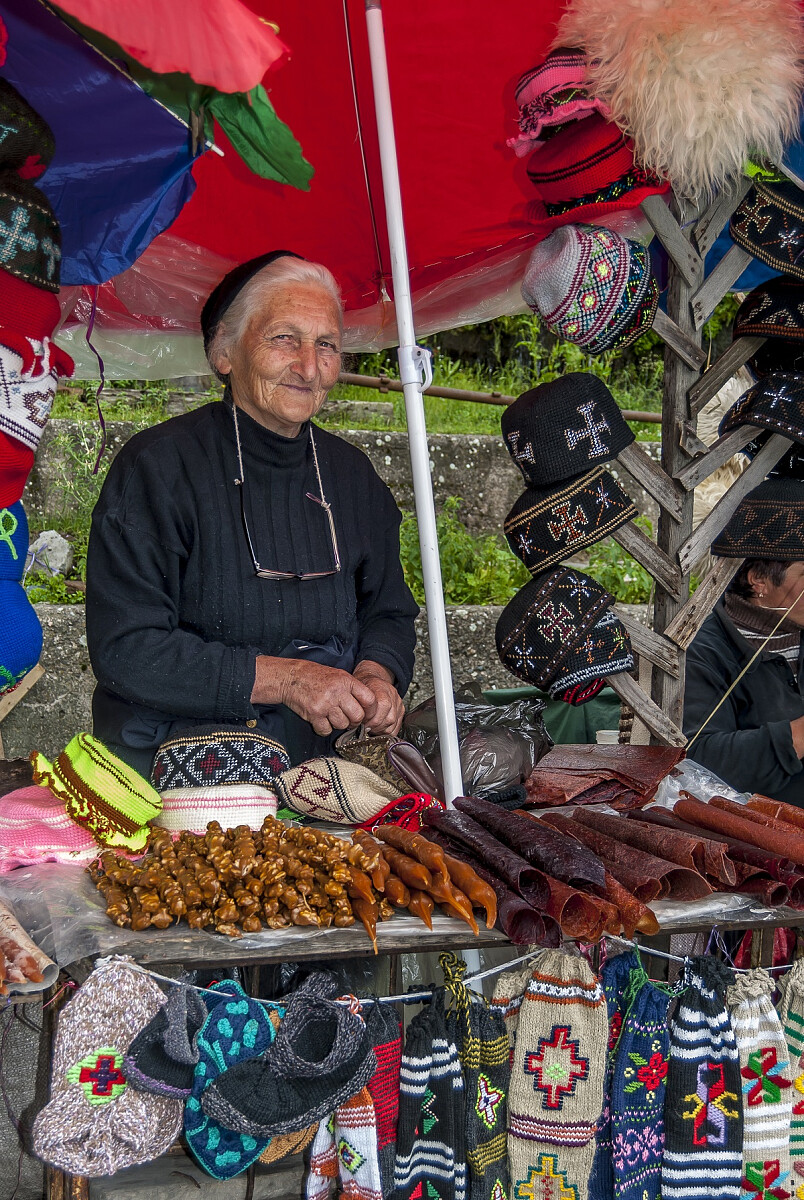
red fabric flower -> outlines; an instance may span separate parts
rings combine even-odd
[[[648,1064],[639,1068],[637,1072],[637,1078],[646,1085],[647,1090],[654,1090],[658,1088],[668,1072],[668,1064],[663,1058],[661,1053],[654,1053],[649,1060]]]

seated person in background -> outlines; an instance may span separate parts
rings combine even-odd
[[[94,733],[117,754],[147,777],[157,747],[176,730],[207,723],[255,728],[279,739],[288,749],[293,764],[329,750],[335,733],[364,722],[372,731],[396,733],[404,713],[402,701],[413,671],[416,605],[404,581],[399,555],[400,512],[363,452],[311,423],[338,378],[341,363],[342,311],[336,281],[326,268],[285,251],[261,256],[233,270],[214,290],[201,313],[205,348],[212,369],[226,384],[224,398],[135,435],[113,462],[93,515],[87,565],[87,640],[97,684],[93,699]]]
[[[702,731],[688,750],[689,757],[703,764],[739,791],[760,793],[781,801],[804,806],[804,668],[801,633],[804,628],[804,482],[790,478],[769,478],[745,497],[712,548],[713,555],[745,559],[712,614],[707,618],[687,651],[684,717],[684,732],[691,740],[702,727]],[[716,706],[744,670],[743,675],[715,713]],[[747,664],[768,639],[751,665]]]

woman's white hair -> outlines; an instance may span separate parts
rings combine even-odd
[[[289,256],[284,256],[265,266],[245,285],[226,310],[218,325],[207,350],[207,358],[211,368],[218,378],[225,382],[226,377],[218,370],[217,365],[222,355],[227,354],[239,341],[255,314],[264,307],[272,293],[290,284],[295,283],[318,286],[332,297],[339,315],[339,321],[342,326],[342,304],[340,290],[334,276],[324,265]]]

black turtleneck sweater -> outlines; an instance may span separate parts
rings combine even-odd
[[[356,662],[367,658],[390,668],[402,695],[410,683],[414,657],[416,605],[404,581],[399,558],[399,509],[363,452],[316,426],[315,439],[325,497],[333,507],[342,571],[316,580],[262,580],[255,575],[242,526],[237,486],[238,469],[231,407],[226,401],[212,403],[134,436],[113,462],[93,515],[87,564],[87,641],[92,665],[101,693],[157,715],[240,724],[257,716],[250,700],[258,654],[276,655],[295,638],[322,644],[334,635],[356,648]],[[293,440],[274,434],[238,410],[245,478],[244,500],[256,555],[262,567],[299,572],[329,570],[334,564],[327,515],[306,493],[319,497],[307,424]],[[116,740],[107,722],[104,733]]]

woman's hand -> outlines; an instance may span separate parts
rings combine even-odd
[[[370,660],[363,660],[354,669],[353,676],[372,691],[375,703],[373,707],[365,711],[364,723],[371,732],[376,733],[396,734],[400,729],[405,711],[402,701],[394,685],[392,673],[386,668]]]
[[[327,736],[335,730],[345,730],[363,723],[378,705],[374,690],[359,679],[346,671],[303,660],[259,656],[256,661],[256,675],[250,701],[255,704],[284,704],[310,723],[317,734]]]

